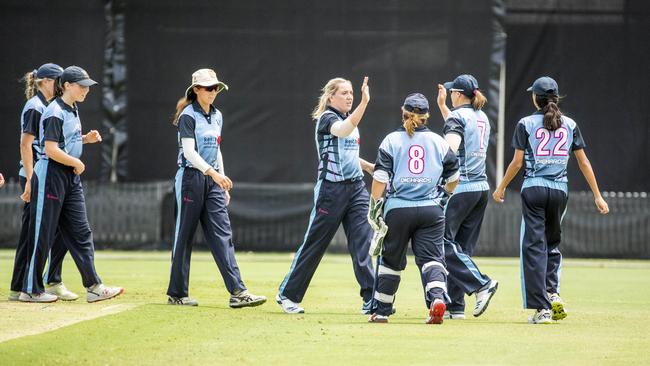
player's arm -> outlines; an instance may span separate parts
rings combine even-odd
[[[579,167],[589,186],[594,196],[596,206],[601,214],[607,214],[609,211],[608,205],[601,195],[594,172],[589,160],[586,155],[584,149],[574,150],[574,151]]]
[[[219,149],[217,157],[218,167],[219,165],[218,171],[221,175],[226,176],[225,173],[225,169],[223,161],[223,157],[222,154],[221,149]],[[226,200],[226,206],[228,206],[230,201],[230,194],[228,190],[225,190]]]
[[[375,167],[375,165],[361,158],[359,158],[361,167],[361,169],[371,175],[373,174]]]
[[[442,164],[443,168],[442,177],[445,181],[444,189],[450,196],[455,189],[458,183],[460,175],[459,170],[459,163],[455,151],[450,147],[444,157]]]
[[[449,114],[451,113],[451,110],[447,107],[446,102],[447,92],[445,88],[442,84],[438,84],[438,89],[437,104],[441,113],[442,116],[445,121],[449,118]]]
[[[370,98],[368,82],[368,78],[367,75],[364,79],[361,89],[361,95],[362,97],[361,101],[357,107],[345,120],[336,122],[331,125],[330,130],[331,134],[338,137],[346,137],[350,135],[359,124],[364,114]]]
[[[233,183],[229,178],[216,170],[202,158],[195,148],[195,138],[182,137],[181,142],[183,149],[183,155],[192,165],[192,166],[200,171],[205,175],[210,176],[220,187],[226,191],[231,190]]]
[[[21,133],[20,149],[20,153],[21,159],[25,173],[26,177],[26,182],[24,191],[20,197],[24,202],[29,202],[31,194],[31,179],[33,172],[33,156],[32,145],[34,141],[35,136],[29,133]]]
[[[2,174],[0,172],[0,187],[2,187],[4,185],[5,181],[5,180]]]
[[[510,163],[502,180],[498,186],[495,190],[493,194],[493,199],[497,202],[502,203],[504,202],[505,190],[509,184],[523,166],[524,150],[515,149],[515,152],[512,160]]]
[[[101,142],[102,138],[100,134],[97,130],[90,130],[87,134],[83,135],[82,136],[82,142],[83,144]]]

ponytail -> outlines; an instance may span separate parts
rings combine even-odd
[[[193,89],[190,89],[189,93],[185,96],[180,98],[177,103],[175,113],[173,118],[172,123],[174,126],[178,126],[178,120],[180,116],[180,115],[185,108],[196,100],[197,96]]]
[[[559,97],[554,95],[546,95],[542,96],[538,95],[535,95],[535,100],[537,104],[541,109],[542,113],[544,114],[543,121],[544,128],[550,131],[553,131],[561,127],[562,123],[561,117],[562,115],[558,105]]]
[[[25,85],[25,88],[24,93],[27,101],[28,100],[30,99],[35,95],[36,91],[37,83],[36,74],[37,70],[32,70],[34,71],[27,72],[21,80],[23,80]]]
[[[474,94],[471,99],[471,103],[474,110],[480,110],[484,107],[487,102],[487,98],[483,95],[481,91],[477,89],[475,89],[473,93]]]
[[[60,76],[54,79],[53,88],[53,98],[61,97],[63,94],[64,89],[62,84],[61,83],[61,78]]]
[[[411,137],[413,136],[415,128],[422,126],[426,124],[429,117],[429,113],[422,114],[418,114],[411,112],[406,111],[402,107],[402,112],[403,126],[406,130],[407,134]]]

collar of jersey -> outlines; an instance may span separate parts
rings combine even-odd
[[[77,109],[76,104],[74,105],[76,106],[72,107],[68,105],[63,101],[61,97],[57,97],[56,100],[60,107],[66,111],[76,113]]]
[[[205,116],[208,116],[216,111],[216,107],[214,107],[211,103],[210,108],[210,113],[208,114],[206,114],[198,102],[198,101],[195,100],[192,104],[193,107],[195,111],[200,113]]]
[[[461,105],[457,107],[450,109],[453,111],[457,110],[461,108],[474,108],[470,105],[472,104],[465,104]]]
[[[344,119],[350,114],[343,114],[334,108],[330,106],[327,106],[327,109],[334,112],[340,117],[343,119]]]
[[[542,115],[544,114],[543,111],[539,110],[537,110],[537,111],[532,114],[535,115]]]
[[[42,103],[46,106],[49,104],[49,100],[48,102],[43,94],[42,94],[40,90],[37,90],[36,92],[36,96],[40,99]]]

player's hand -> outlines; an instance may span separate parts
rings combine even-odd
[[[80,160],[78,160],[78,163],[72,168],[74,168],[73,170],[76,175],[81,175],[85,170],[85,164]]]
[[[220,173],[213,169],[211,169],[210,175],[214,182],[218,184],[223,190],[228,191],[232,189],[233,185],[232,181],[226,176]]]
[[[599,212],[599,213],[603,214],[603,215],[608,213],[609,212],[609,208],[607,203],[606,202],[602,197],[599,197],[595,199],[595,203]]]
[[[505,199],[505,189],[501,189],[497,188],[493,193],[492,195],[495,202],[496,201],[498,203],[503,203]]]
[[[443,105],[446,103],[447,91],[443,85],[442,84],[438,84],[438,88],[437,103],[439,106]]]
[[[2,187],[5,183],[5,181],[3,176],[0,172],[0,187]]]
[[[225,191],[226,201],[226,206],[228,206],[230,202],[230,198],[231,198],[229,191]]]
[[[102,140],[102,138],[100,134],[97,130],[91,130],[84,136],[86,143],[92,143],[101,142]]]
[[[25,188],[23,193],[22,193],[20,197],[24,202],[28,203],[30,202],[31,192],[31,180],[28,179],[26,182]]]
[[[364,80],[361,89],[362,98],[362,102],[364,103],[368,103],[370,100],[370,95],[368,83],[368,77],[366,76],[365,75]]]

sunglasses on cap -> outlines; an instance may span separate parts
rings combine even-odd
[[[215,84],[217,85],[205,86],[197,86],[200,88],[209,92],[215,91],[216,90],[217,92],[221,91],[223,87],[219,84]]]

